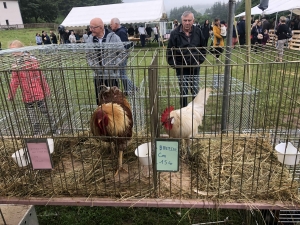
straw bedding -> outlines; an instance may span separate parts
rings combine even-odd
[[[182,148],[179,172],[173,173],[164,172],[158,173],[157,189],[153,189],[153,176],[152,171],[148,172],[147,167],[141,166],[134,152],[137,146],[151,140],[144,138],[134,137],[124,152],[124,163],[129,172],[115,176],[118,154],[111,154],[112,144],[102,142],[100,138],[88,138],[86,134],[81,134],[82,137],[54,137],[54,152],[51,156],[54,166],[53,170],[32,170],[30,166],[18,167],[13,161],[11,156],[22,144],[22,140],[4,139],[0,145],[0,196],[14,196],[27,197],[31,196],[44,197],[74,196],[87,197],[91,196],[119,198],[123,199],[139,197],[157,198],[193,198],[217,201],[234,202],[275,201],[287,201],[299,204],[298,189],[298,182],[293,179],[293,173],[279,162],[268,139],[247,137],[235,137],[231,136],[194,139],[191,149],[192,154],[191,158],[186,158],[184,146]]]

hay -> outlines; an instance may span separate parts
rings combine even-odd
[[[285,166],[278,162],[277,157],[269,140],[265,138],[256,138],[247,136],[243,137],[236,137],[230,136],[225,138],[209,139],[200,141],[194,145],[194,162],[192,169],[196,175],[192,182],[193,189],[197,197],[205,197],[214,200],[220,200],[244,202],[259,200],[294,201],[299,202],[298,191],[299,183],[292,179],[292,175]]]
[[[1,162],[0,169],[0,196],[16,196],[25,197],[32,196],[43,197],[74,196],[87,197],[91,196],[106,197],[117,197],[123,199],[127,199],[139,197],[182,198],[193,198],[217,201],[236,202],[265,201],[281,201],[300,202],[298,196],[298,183],[292,179],[292,175],[287,168],[279,163],[269,141],[262,138],[242,137],[219,137],[195,139],[192,148],[193,155],[191,160],[180,160],[180,171],[176,173],[158,173],[158,186],[155,193],[153,187],[153,178],[146,175],[141,169],[138,159],[133,153],[137,146],[150,140],[146,138],[135,136],[124,153],[124,163],[128,165],[129,173],[125,176],[114,176],[117,166],[117,155],[111,155],[112,145],[104,142],[99,138],[87,138],[83,133],[81,137],[58,137],[54,139],[55,150],[52,156],[54,170],[38,171],[31,170],[29,166],[20,168],[12,161],[11,154],[23,145],[21,140],[4,140],[0,146],[0,158]]]

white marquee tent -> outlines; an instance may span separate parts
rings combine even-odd
[[[256,6],[252,8],[251,9],[251,15],[255,15],[264,13],[265,14],[271,14],[283,11],[290,11],[293,13],[300,15],[300,0],[269,0],[269,4],[267,9],[264,12]],[[237,15],[235,16],[238,17],[245,15],[245,12],[244,12]]]
[[[163,0],[153,0],[155,1],[150,1],[127,3],[115,4],[94,6],[82,7],[74,7],[70,12],[62,23],[63,26],[68,27],[85,27],[85,28],[89,25],[91,18],[99,17],[103,20],[104,24],[110,24],[111,19],[115,17],[119,18],[122,24],[127,23],[142,23],[158,21],[164,16],[166,16]]]

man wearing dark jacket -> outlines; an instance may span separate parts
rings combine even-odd
[[[265,32],[263,31],[268,30],[269,33],[270,25],[270,24],[268,20],[264,17],[263,17],[261,21],[262,21],[262,31]]]
[[[239,41],[240,45],[245,45],[246,39],[246,31],[245,20],[245,16],[242,16],[240,20],[237,25],[237,28],[239,37]]]
[[[198,47],[204,47],[204,37],[201,30],[197,27],[193,25],[194,21],[194,15],[191,11],[186,11],[181,15],[182,23],[171,32],[170,38],[168,42],[167,52],[167,56],[168,64],[176,69],[176,74],[179,81],[180,91],[180,103],[181,107],[187,106],[187,101],[188,87],[191,86],[191,92],[194,98],[198,94],[199,90],[199,77],[200,65],[204,62],[205,58],[206,50]],[[183,66],[191,66],[189,67],[181,67]]]
[[[129,25],[131,26],[127,29],[129,30],[127,31],[129,36],[134,36],[134,29],[132,25]]]
[[[122,69],[120,69],[120,74],[123,85],[124,90],[124,94],[127,95],[131,93],[136,90],[136,88],[131,80],[127,77],[125,68],[127,64],[127,61],[128,57],[126,54],[123,59],[122,66],[121,64]],[[129,42],[126,28],[120,25],[120,20],[117,18],[112,18],[111,21],[110,26],[112,31],[119,36],[122,42]],[[133,45],[128,44],[124,46],[126,47],[124,48],[128,49]]]
[[[147,36],[151,38],[152,28],[148,25],[147,24],[146,29]]]
[[[210,32],[212,29],[211,24],[210,26],[209,20],[205,20],[205,21],[202,27],[201,26],[201,30],[205,39],[205,45],[203,46],[207,47],[208,41],[210,37]]]

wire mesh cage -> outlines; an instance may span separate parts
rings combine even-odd
[[[260,92],[254,89],[251,85],[243,83],[241,80],[231,77],[230,80],[230,90],[228,124],[228,130],[234,131],[247,130],[251,128],[251,124],[253,112],[254,100],[255,96]],[[179,83],[183,81],[185,89],[189,89],[188,81],[192,79],[192,76],[184,76],[179,82],[176,76],[168,76],[164,77],[160,76],[158,83],[159,98],[162,104],[166,105],[170,103],[174,104],[179,107],[179,102],[175,99],[179,100],[180,91],[180,87]],[[217,108],[219,99],[221,95],[224,82],[224,74],[213,74],[201,75],[201,73],[199,77],[200,79],[197,85],[199,90],[209,86],[215,93],[212,94],[214,101],[210,108]],[[221,119],[221,110],[212,114],[208,115],[206,112],[206,117],[213,117]],[[141,86],[143,89],[149,86],[148,79],[142,81]],[[190,93],[186,93],[183,95],[191,98],[196,96]],[[149,98],[149,96],[142,96],[146,98]],[[244,112],[241,115],[241,110]],[[212,130],[207,130],[208,133]],[[208,112],[212,113],[212,111]]]
[[[75,44],[77,45],[41,46],[10,50],[0,52],[1,67],[0,72],[0,87],[1,153],[0,196],[72,196],[81,197],[94,196],[108,198],[116,197],[136,199],[138,197],[185,200],[185,199],[232,202],[277,201],[284,199],[289,202],[299,203],[298,194],[298,168],[295,164],[287,166],[278,161],[275,148],[278,143],[290,143],[299,149],[299,55],[292,51],[286,51],[283,63],[275,62],[274,55],[277,51],[271,47],[258,49],[259,54],[250,54],[244,47],[227,48],[216,57],[216,53],[206,48],[206,52],[195,49],[193,51],[204,57],[204,62],[193,66],[168,64],[167,49],[126,49],[119,45],[99,45]],[[178,172],[156,171],[158,160],[156,139],[171,141],[178,140]],[[13,90],[11,83],[14,75],[19,86],[20,77],[33,72],[37,75],[37,79],[41,85],[41,95],[46,97],[44,101],[27,104],[25,94],[20,90],[26,86]],[[53,140],[54,150],[49,152],[53,170],[34,169],[28,145],[37,142],[50,143],[49,139]],[[104,128],[99,121],[105,121],[97,109],[103,109],[110,102],[112,106],[111,120],[114,132],[127,129],[124,125],[133,125],[132,131],[123,136],[104,133],[98,135],[94,132]],[[106,92],[102,89],[103,85],[110,86],[110,90],[115,90],[112,86],[119,86],[124,105],[127,100],[131,110],[123,110],[121,117],[117,120],[114,109],[118,92],[112,92],[111,101],[99,104]],[[179,135],[175,136],[171,128],[175,121],[170,117],[172,110],[182,123],[178,128]],[[199,77],[196,73],[181,75],[181,71],[200,67]],[[184,115],[183,97],[190,108],[189,114]],[[190,133],[183,135],[184,123],[189,124]],[[25,158],[20,167],[12,158]],[[102,48],[106,53],[100,56],[98,50]],[[141,154],[142,146],[146,146],[145,155]],[[94,77],[105,77],[106,83]],[[130,81],[123,79],[124,71]],[[124,173],[115,173],[122,167]],[[175,54],[184,55],[182,50]],[[22,51],[23,59],[18,55]],[[224,89],[228,83],[228,92]],[[24,62],[27,67],[20,67]]]
[[[145,121],[140,117],[144,115],[142,102],[137,103],[135,95],[138,90],[138,85],[134,89],[135,75],[135,70],[117,70],[111,67],[117,67],[122,68],[122,64],[126,63],[132,49],[124,50],[123,45],[128,45],[128,43],[123,43],[120,51],[120,46],[115,44],[97,45],[80,44],[72,45],[55,45],[39,47],[26,47],[21,49],[22,55],[18,56],[20,50],[10,50],[2,51],[1,57],[2,65],[1,71],[3,75],[1,81],[3,85],[2,94],[2,101],[6,101],[7,97],[12,97],[8,94],[10,86],[11,91],[21,93],[17,88],[19,85],[23,88],[32,81],[17,78],[18,74],[26,76],[26,70],[35,70],[35,79],[43,79],[48,81],[44,83],[42,91],[46,97],[44,103],[45,107],[30,107],[25,105],[26,111],[22,102],[26,97],[26,93],[17,94],[15,100],[7,110],[1,110],[1,129],[2,135],[13,135],[21,136],[34,134],[65,133],[71,133],[75,131],[81,131],[88,130],[91,109],[97,105],[94,88],[93,79],[99,73],[104,73],[107,78],[112,80],[116,77],[120,77],[120,73],[124,73],[126,77],[130,77],[127,80],[119,78],[116,81],[122,83],[122,89],[128,86],[128,96],[130,104],[139,108],[134,115],[135,121]],[[103,62],[105,69],[98,69],[99,65],[95,60],[98,56],[94,52],[95,48],[103,49],[105,53],[103,56]],[[12,81],[10,78],[10,72],[13,66],[19,66],[19,72],[13,73]],[[34,126],[42,126],[40,133],[34,131]],[[31,112],[32,118],[26,115],[25,111],[29,113],[27,108],[31,108]],[[143,127],[137,122],[135,124],[137,131]],[[23,122],[22,129],[16,123],[16,121]],[[23,61],[27,61],[26,65],[22,66]],[[108,53],[113,56],[107,56]],[[134,61],[129,64],[133,65]],[[38,110],[41,108],[46,110]]]

